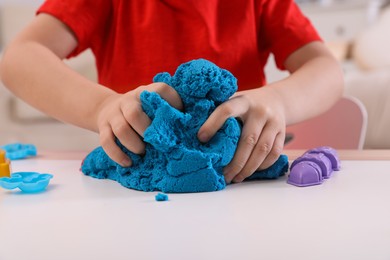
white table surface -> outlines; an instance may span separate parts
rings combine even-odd
[[[31,260],[64,259],[256,259],[390,259],[390,160],[364,161],[342,161],[342,169],[321,185],[301,188],[286,184],[286,177],[271,181],[257,181],[231,185],[222,191],[206,193],[182,194],[169,194],[169,201],[157,202],[154,198],[156,192],[141,192],[127,189],[112,181],[94,179],[79,172],[81,160],[44,160],[39,158],[12,162],[13,171],[34,171],[52,173],[54,177],[46,191],[38,194],[25,194],[15,191],[0,190],[0,260],[27,259]]]

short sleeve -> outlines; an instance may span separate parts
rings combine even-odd
[[[93,40],[97,37],[102,37],[109,17],[111,4],[111,0],[46,0],[37,11],[37,14],[42,13],[46,13],[51,15],[62,21],[65,24],[72,30],[76,37],[78,42],[78,45],[68,57],[75,56],[91,46]]]
[[[274,54],[276,64],[279,69],[285,69],[284,63],[290,54],[304,45],[313,41],[323,41],[309,20],[304,15],[293,0],[267,0],[262,6],[260,36],[260,42]]]

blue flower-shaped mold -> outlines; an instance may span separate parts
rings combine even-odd
[[[47,187],[49,183],[51,178],[53,178],[53,174],[45,174],[47,173],[42,174],[35,172],[16,172],[11,175],[11,177],[6,177],[0,178],[0,186],[5,189],[11,190],[17,188],[19,188],[23,192],[30,193],[34,193],[43,191]]]
[[[37,155],[37,151],[36,147],[32,144],[11,143],[3,146],[0,146],[0,149],[2,149],[6,151],[6,157],[11,160],[16,160],[23,159],[29,157],[35,156]]]

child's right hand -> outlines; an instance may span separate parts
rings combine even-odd
[[[99,133],[101,145],[109,157],[123,167],[127,167],[131,166],[131,159],[119,148],[115,142],[116,138],[129,150],[137,154],[142,154],[145,150],[145,145],[142,140],[143,134],[147,127],[151,124],[151,120],[144,112],[141,105],[140,96],[141,92],[145,90],[157,93],[172,106],[180,110],[184,107],[180,97],[174,89],[165,83],[153,83],[148,85],[139,87],[124,94],[113,94],[106,98],[99,107],[97,115],[97,125]]]

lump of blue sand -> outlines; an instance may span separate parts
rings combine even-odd
[[[155,200],[158,201],[168,201],[168,199],[169,199],[167,194],[159,193],[155,195]]]
[[[153,121],[144,133],[144,140],[146,144],[146,153],[142,156],[136,155],[117,142],[120,147],[133,161],[132,166],[127,168],[122,167],[110,159],[101,147],[97,148],[86,157],[81,168],[84,174],[97,178],[114,180],[128,188],[145,191],[160,191],[168,193],[198,192],[215,191],[224,189],[226,185],[222,171],[224,167],[230,162],[234,155],[241,132],[241,128],[237,120],[233,118],[228,119],[222,127],[208,143],[201,143],[197,138],[197,133],[199,129],[216,107],[231,97],[237,89],[237,80],[231,73],[204,59],[198,59],[180,65],[173,76],[168,73],[159,73],[154,77],[153,82],[163,82],[173,87],[178,93],[183,101],[184,109],[180,111],[172,107],[156,93],[144,91],[140,97],[143,110]],[[284,174],[288,168],[287,156],[281,156],[277,162],[269,168],[254,174],[250,179],[263,178],[275,179]]]

